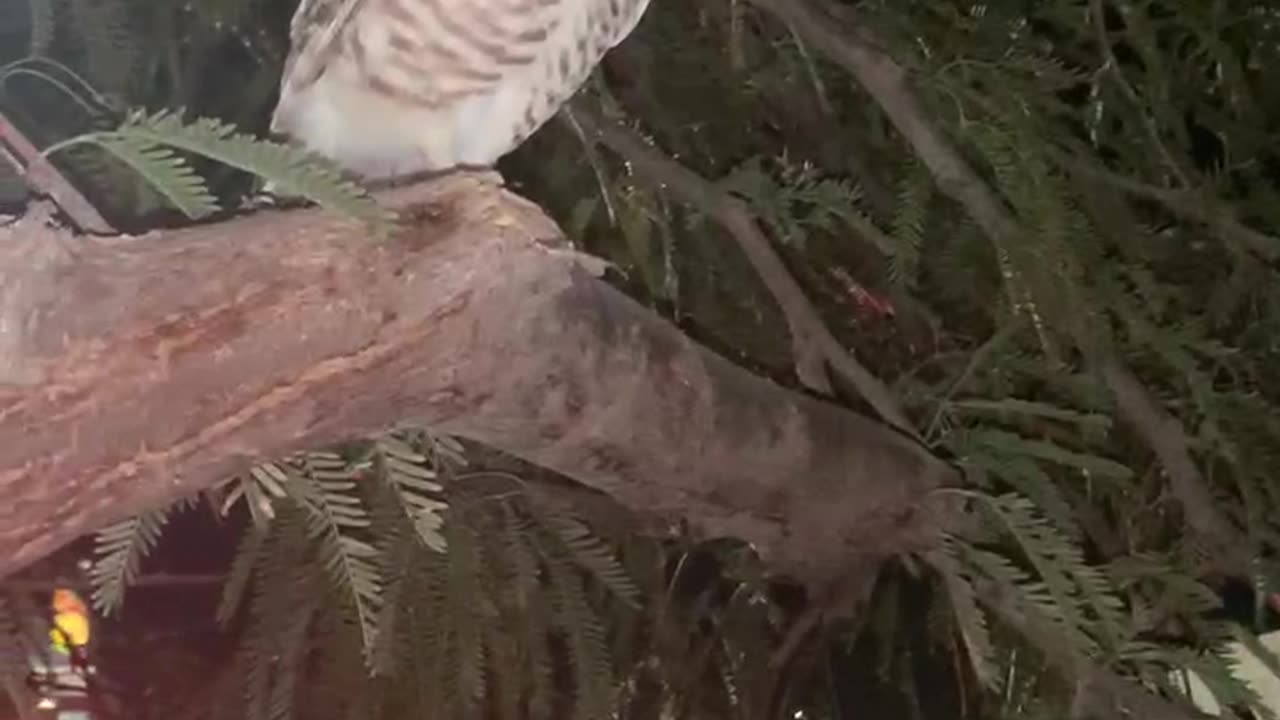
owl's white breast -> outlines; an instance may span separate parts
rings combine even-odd
[[[330,71],[321,76],[315,83],[290,98],[288,105],[282,104],[272,128],[287,134],[296,142],[335,161],[347,169],[370,178],[380,178],[437,169],[431,155],[424,151],[432,135],[439,135],[444,126],[426,113],[407,111],[404,107],[345,78],[339,73]],[[453,139],[446,137],[436,141],[436,146],[447,145]]]
[[[340,34],[317,81],[291,87],[287,77],[272,127],[366,177],[383,177],[463,165],[492,165],[544,124],[582,85],[605,52],[631,33],[650,0],[368,0]]]

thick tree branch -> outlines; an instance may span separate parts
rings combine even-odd
[[[407,226],[394,240],[375,244],[358,225],[321,210],[263,213],[214,225],[128,238],[74,238],[32,216],[0,230],[0,492],[7,501],[0,505],[0,576],[28,564],[75,536],[119,517],[216,483],[258,461],[409,421],[483,442],[603,491],[633,510],[685,519],[696,533],[749,540],[779,570],[807,581],[825,581],[854,558],[864,563],[933,542],[930,489],[957,481],[949,466],[882,424],[762,380],[707,351],[594,276],[585,258],[567,250],[557,229],[540,211],[481,176],[465,175],[391,192],[383,198],[401,211]]]

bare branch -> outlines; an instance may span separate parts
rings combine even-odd
[[[943,135],[934,128],[907,83],[906,71],[881,49],[881,45],[866,26],[847,22],[851,12],[846,8],[839,17],[829,2],[820,11],[811,0],[751,0],[754,4],[792,25],[799,34],[854,76],[881,107],[889,119],[933,174],[940,190],[960,204],[989,237],[999,243],[1018,240],[1026,234],[1017,219]],[[1142,406],[1140,399],[1150,397],[1137,378],[1127,371],[1122,371],[1128,382],[1116,385],[1118,360],[1104,359],[1104,370],[1121,415],[1138,425],[1141,437],[1153,448],[1172,479],[1172,490],[1185,508],[1192,508],[1187,515],[1188,525],[1216,548],[1236,548],[1241,546],[1239,535],[1211,501],[1202,477],[1195,471],[1180,426],[1175,433],[1163,420],[1155,427],[1141,424],[1153,416],[1154,405]],[[1231,563],[1231,570],[1238,569],[1238,563]]]
[[[86,199],[65,177],[4,115],[0,112],[0,154],[19,174],[24,176],[31,187],[37,194],[46,195],[72,220],[83,233],[111,234],[116,231],[101,215],[93,204]]]
[[[575,118],[585,131],[629,161],[638,173],[669,189],[686,202],[716,220],[732,235],[781,308],[788,322],[798,377],[805,386],[825,394],[832,393],[825,371],[828,365],[850,382],[866,402],[886,421],[913,437],[918,435],[890,390],[858,361],[832,334],[759,227],[756,218],[746,203],[724,191],[653,147],[629,130],[600,118],[586,108],[575,108]]]
[[[1048,665],[1067,681],[1076,683],[1077,692],[1070,714],[1071,718],[1104,717],[1129,717],[1156,720],[1202,720],[1208,716],[1193,708],[1160,697],[1147,691],[1135,680],[1118,675],[1103,664],[1077,655],[1055,629],[1024,614],[1007,591],[994,582],[981,580],[974,584],[978,597],[999,620],[1034,642],[1044,654]]]
[[[1217,569],[1244,576],[1249,574],[1247,553],[1240,533],[1217,508],[1217,504],[1190,453],[1182,424],[1162,408],[1158,401],[1133,373],[1117,362],[1109,361],[1102,365],[1101,372],[1116,402],[1119,413],[1153,451],[1167,474],[1173,494],[1179,500],[1185,520],[1207,544],[1212,563]]]

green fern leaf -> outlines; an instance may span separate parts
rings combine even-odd
[[[986,507],[993,511],[1027,556],[1051,594],[1059,616],[1069,630],[1071,638],[1085,655],[1093,654],[1094,642],[1088,633],[1089,625],[1079,610],[1079,592],[1070,574],[1084,568],[1083,558],[1074,544],[1035,513],[1033,504],[1025,498],[1012,494],[987,499]]]
[[[518,608],[523,609],[527,608],[540,587],[540,568],[531,541],[536,537],[532,523],[523,518],[511,502],[502,502],[505,555],[511,563],[514,573],[511,585]]]
[[[202,218],[218,210],[217,202],[209,192],[203,179],[199,177],[186,161],[169,148],[151,144],[130,136],[101,136],[98,145],[129,166],[176,208],[192,219]]]
[[[1075,510],[1066,499],[1052,477],[1033,458],[1001,456],[980,449],[964,448],[964,452],[957,453],[962,459],[963,466],[975,477],[988,473],[1010,485],[1014,491],[1031,499],[1037,508],[1053,521],[1058,529],[1072,539],[1078,539],[1081,535]],[[953,439],[962,433],[955,433]],[[947,447],[954,447],[950,442]]]
[[[393,435],[388,434],[375,439],[375,469],[391,489],[422,543],[436,552],[445,552],[447,545],[442,531],[443,521],[442,512],[449,506],[440,498],[444,488],[434,480],[438,476],[428,457]]]
[[[992,413],[1000,415],[1023,415],[1058,420],[1082,427],[1106,429],[1111,427],[1111,420],[1108,416],[1096,413],[1087,413],[1060,407],[1047,403],[1014,398],[1006,398],[998,400],[975,399],[953,400],[951,405],[957,409]]]
[[[599,582],[606,587],[617,597],[633,607],[638,607],[641,593],[608,544],[592,532],[586,524],[575,518],[553,513],[540,518],[541,522],[550,529],[561,542],[575,563],[589,572]]]
[[[95,535],[95,559],[88,573],[92,587],[91,602],[99,613],[108,616],[115,612],[122,604],[126,587],[137,575],[141,562],[155,546],[175,506],[170,506],[150,511],[105,527]]]
[[[242,604],[255,568],[260,563],[260,555],[266,549],[268,534],[264,528],[255,525],[246,530],[241,540],[224,584],[216,616],[219,624],[226,628]]]
[[[1245,705],[1260,717],[1276,720],[1276,716],[1267,706],[1257,692],[1248,684],[1239,679],[1233,670],[1234,663],[1223,651],[1217,650],[1199,654],[1183,649],[1169,649],[1162,653],[1169,665],[1175,668],[1184,668],[1195,673],[1209,690],[1220,705],[1224,707],[1231,705]]]
[[[993,649],[986,621],[979,607],[970,581],[961,574],[958,551],[955,546],[958,541],[952,536],[943,536],[941,550],[927,556],[933,566],[941,572],[956,620],[975,674],[981,683],[988,688],[994,690],[998,688],[1001,680],[996,668]]]
[[[267,709],[270,720],[289,720],[295,716],[295,699],[304,669],[303,663],[304,655],[308,646],[308,633],[313,621],[315,612],[323,595],[318,592],[297,593],[291,615],[280,633],[275,655],[275,671],[272,677]]]
[[[1021,454],[1068,467],[1082,469],[1103,478],[1119,480],[1127,480],[1133,477],[1133,471],[1128,467],[1108,458],[1082,452],[1073,451],[1048,441],[1028,439],[1017,434],[991,428],[980,428],[970,432],[970,440],[976,444],[988,446],[994,453]]]
[[[925,226],[930,203],[934,194],[934,181],[926,166],[916,161],[911,161],[899,184],[899,200],[894,220],[892,233],[887,237],[894,242],[889,258],[889,280],[900,287],[913,288],[917,280],[921,250],[924,244]]]
[[[614,704],[613,671],[608,652],[604,628],[588,600],[581,582],[571,571],[569,565],[553,556],[549,557],[552,593],[555,601],[558,624],[568,636],[569,658],[572,664],[576,697],[574,720],[604,720],[612,716]]]
[[[197,154],[261,177],[287,193],[305,197],[328,209],[365,221],[376,234],[384,236],[391,231],[393,217],[357,184],[345,178],[333,163],[295,147],[258,139],[236,132],[234,127],[211,118],[199,118],[187,124],[178,116],[162,110],[151,115],[138,111],[131,112],[119,127],[111,131],[89,132],[60,142],[43,151],[47,155],[81,144],[94,144],[112,151],[122,144],[132,143],[136,147],[170,147]],[[149,180],[174,181],[153,169]],[[156,185],[166,196],[176,191],[170,186]]]
[[[1091,643],[1066,623],[1059,610],[1059,603],[1045,583],[1034,579],[1026,572],[1001,555],[988,551],[961,545],[960,547],[965,566],[973,569],[994,582],[1016,599],[1019,609],[1031,620],[1071,640],[1073,649],[1077,654],[1086,655]]]
[[[486,679],[484,671],[484,651],[482,639],[482,578],[485,568],[475,531],[464,522],[457,522],[451,517],[444,527],[449,547],[446,604],[448,609],[449,633],[452,637],[456,663],[454,676],[456,693],[453,697],[456,715],[462,717],[471,716],[486,693]]]
[[[311,525],[309,515],[296,505],[286,503],[280,507],[275,521],[271,524],[264,550],[258,553],[252,580],[253,591],[248,608],[249,624],[238,649],[236,663],[243,680],[245,706],[235,715],[253,720],[269,720],[273,702],[279,702],[278,698],[273,698],[272,687],[276,661],[286,633],[301,603],[317,590],[311,580],[314,573],[307,559]]]
[[[375,646],[376,624],[382,590],[378,549],[356,534],[370,527],[370,517],[359,496],[353,492],[356,486],[355,475],[346,460],[334,453],[325,451],[314,451],[303,454],[286,489],[308,513],[310,535],[319,539],[321,560],[325,570],[335,585],[348,595],[353,603],[366,654],[372,653]]]

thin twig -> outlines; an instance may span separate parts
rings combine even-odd
[[[183,574],[155,573],[140,576],[128,582],[129,588],[179,588],[206,587],[223,583],[227,577],[222,574]],[[0,582],[0,588],[23,591],[37,592],[52,591],[59,588],[69,587],[86,592],[90,590],[89,581],[81,579],[59,581],[54,579],[23,578],[21,579],[7,579]]]
[[[1210,490],[1190,454],[1184,430],[1180,422],[1164,410],[1150,392],[1134,374],[1115,360],[1110,360],[1102,364],[1100,370],[1116,402],[1119,414],[1127,420],[1157,456],[1169,479],[1171,490],[1182,506],[1183,515],[1188,525],[1203,539],[1209,543],[1216,567],[1229,570],[1234,574],[1248,575],[1248,560],[1241,551],[1245,546],[1242,535],[1218,509]]]
[[[105,235],[111,235],[117,232],[102,216],[98,211],[34,145],[0,112],[0,156],[12,165],[19,174],[24,176],[32,191],[39,195],[47,196],[63,211],[82,232]]]
[[[634,132],[601,118],[590,109],[580,106],[574,109],[576,120],[586,132],[630,162],[634,170],[668,189],[722,225],[734,238],[779,305],[787,320],[791,335],[797,375],[805,387],[829,395],[832,391],[825,371],[828,366],[850,382],[863,399],[887,422],[912,437],[919,437],[890,390],[858,361],[832,334],[757,224],[756,217],[748,205],[645,142]]]
[[[840,18],[828,2],[821,11],[811,0],[751,0],[754,4],[794,27],[797,32],[858,80],[929,169],[942,192],[960,204],[989,237],[998,243],[1018,239],[1026,234],[1018,220],[945,137],[934,128],[907,83],[906,71],[883,50],[883,43],[845,7]],[[1207,486],[1192,462],[1181,427],[1149,401],[1150,393],[1115,358],[1103,358],[1103,365],[1121,414],[1137,426],[1140,435],[1150,445],[1171,477],[1171,489],[1188,512],[1188,524],[1216,547],[1234,547],[1237,534],[1212,504]],[[1233,561],[1228,567],[1238,569]]]
[[[1196,191],[1164,188],[1145,183],[1072,158],[1067,152],[1055,153],[1055,159],[1066,168],[1106,183],[1135,196],[1154,201],[1162,205],[1176,217],[1209,226],[1264,260],[1273,261],[1280,257],[1280,239],[1246,226],[1226,212],[1209,208]]]
[[[1202,720],[1207,717],[1195,710],[1145,691],[1137,680],[1119,675],[1104,663],[1094,663],[1074,652],[1065,638],[1050,625],[1026,615],[1005,589],[992,581],[981,579],[974,582],[974,589],[979,601],[1005,624],[1033,641],[1043,652],[1048,665],[1059,675],[1078,684],[1073,710],[1083,712],[1071,717],[1128,717],[1149,720]]]
[[[1168,169],[1184,187],[1192,184],[1162,138],[1154,117],[1150,113],[1144,112],[1142,98],[1128,81],[1112,48],[1110,37],[1106,28],[1105,13],[1103,0],[1090,0],[1089,11],[1100,51],[1104,59],[1103,70],[1109,70],[1123,94],[1134,105],[1134,111],[1142,117],[1143,125],[1152,143],[1160,155]]]
[[[586,157],[595,177],[611,225],[617,226],[618,220],[610,189],[606,181],[595,143],[588,139],[584,130],[574,114],[573,106],[565,106],[561,114],[566,124],[571,128],[582,143]]]

